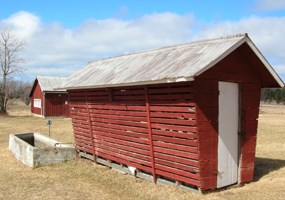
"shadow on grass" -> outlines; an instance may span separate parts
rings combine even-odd
[[[254,181],[258,181],[259,179],[273,171],[279,170],[280,168],[285,167],[285,160],[275,159],[263,158],[257,157],[255,160],[255,166],[254,177]]]

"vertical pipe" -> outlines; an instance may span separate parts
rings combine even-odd
[[[86,108],[88,112],[88,122],[90,134],[90,136],[92,147],[93,158],[94,162],[96,162],[96,158],[94,145],[93,136],[91,122],[90,109],[89,111],[88,97],[86,92],[84,92],[85,96],[85,100]]]
[[[150,112],[149,102],[148,93],[148,92],[147,87],[143,88],[145,89],[145,94],[146,108],[147,116],[148,130],[150,146],[150,150],[152,166],[152,170],[153,180],[155,184],[156,182],[155,165],[154,154],[153,146],[152,133],[151,123]]]

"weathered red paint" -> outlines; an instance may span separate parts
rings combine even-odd
[[[31,96],[31,112],[35,114],[42,115],[43,113],[43,109],[42,111],[43,105],[44,93],[42,91],[39,84],[38,85],[38,81],[36,81],[34,86],[32,95]],[[41,108],[35,108],[34,105],[34,99],[41,99]]]
[[[58,93],[43,92],[37,80],[36,80],[33,87],[31,94],[31,112],[35,114],[44,116],[45,117],[52,117],[57,116],[70,117],[69,105],[68,96],[66,92]],[[34,105],[34,99],[41,99],[41,108],[35,108]]]
[[[45,109],[44,115],[48,117],[49,116],[59,116],[68,117],[70,116],[68,102],[68,97],[66,93],[45,93],[45,106],[44,111]]]
[[[162,176],[198,187],[202,190],[215,189],[217,185],[218,147],[218,82],[223,81],[239,83],[241,89],[240,94],[241,98],[241,118],[239,178],[240,183],[251,181],[253,179],[257,125],[257,121],[259,109],[260,90],[263,85],[274,85],[274,80],[264,71],[264,67],[246,45],[243,45],[214,66],[197,77],[191,82],[109,88],[82,90],[70,90],[69,95],[75,140],[77,150],[82,151],[143,170],[156,176]],[[84,94],[88,96],[88,106],[86,106]],[[88,123],[89,119],[91,123],[91,129]],[[91,150],[94,145],[95,151]]]

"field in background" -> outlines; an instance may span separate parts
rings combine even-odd
[[[284,199],[285,193],[285,106],[262,106],[259,121],[255,172],[254,181],[241,187],[229,189],[204,195],[191,193],[187,191],[175,188],[174,186],[156,185],[150,182],[128,175],[124,175],[84,159],[80,159],[56,165],[32,169],[17,161],[8,150],[8,137],[10,133],[29,132],[39,132],[48,135],[47,119],[30,116],[30,107],[25,105],[19,101],[13,101],[9,107],[9,116],[0,116],[0,199],[111,199],[215,199]],[[64,142],[73,142],[71,119],[54,118],[51,128],[51,137]]]

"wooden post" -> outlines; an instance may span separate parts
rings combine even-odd
[[[154,154],[153,145],[152,134],[151,121],[150,112],[149,103],[147,87],[145,87],[145,93],[146,109],[147,114],[148,130],[150,146],[150,150],[152,166],[152,170],[153,180],[155,184],[156,182],[155,165]]]
[[[96,158],[94,145],[93,136],[91,122],[91,118],[89,109],[88,98],[87,94],[85,91],[85,96],[86,108],[88,112],[88,122],[90,134],[90,136],[92,147],[93,158],[95,163],[96,163]]]

